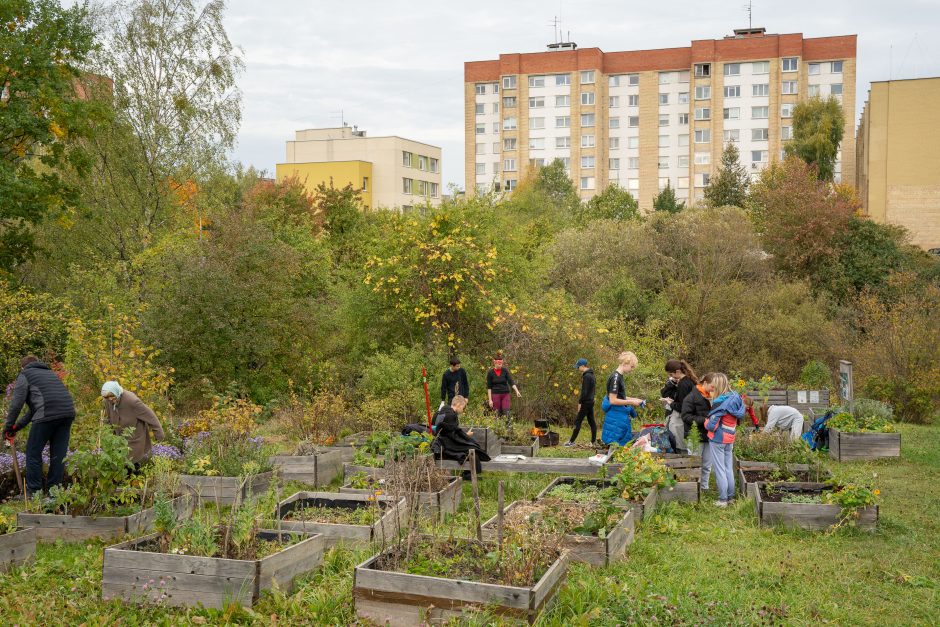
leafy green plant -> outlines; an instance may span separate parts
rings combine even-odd
[[[760,400],[766,402],[769,397],[770,390],[780,387],[780,382],[774,377],[768,374],[764,374],[758,379],[746,379],[742,376],[732,375],[729,380],[732,390],[740,394],[750,393],[756,391],[757,398],[754,400]]]
[[[615,453],[612,460],[623,465],[615,479],[623,499],[630,500],[642,500],[655,488],[665,488],[675,486],[677,482],[675,476],[661,461],[650,454],[637,448],[619,448]]]
[[[374,485],[374,479],[365,472],[360,471],[355,473],[350,477],[349,486],[355,489],[371,489]]]
[[[200,433],[186,440],[184,444],[185,452],[185,472],[192,475],[233,477],[248,474],[255,474],[271,470],[270,451],[260,437],[252,437],[240,432],[220,428]]]
[[[595,536],[601,538],[605,538],[607,534],[613,527],[624,515],[623,509],[612,504],[607,503],[597,506],[588,512],[585,516],[582,523],[571,530],[574,533],[580,535]]]
[[[830,418],[827,425],[830,429],[837,429],[840,431],[853,433],[858,432],[869,432],[892,433],[896,431],[894,424],[884,417],[877,415],[860,416],[856,414],[843,411]]]
[[[609,502],[619,498],[620,492],[615,485],[607,486],[600,484],[576,480],[571,483],[563,483],[556,485],[546,496],[564,501],[586,503],[596,503]]]
[[[790,464],[812,464],[818,461],[818,457],[800,440],[791,440],[787,433],[775,432],[740,433],[735,442],[735,454],[739,460],[769,462],[776,463],[781,469]]]
[[[829,367],[823,362],[816,360],[811,360],[802,369],[800,375],[800,384],[809,389],[829,389],[832,385],[832,374]]]
[[[15,532],[17,528],[16,514],[13,512],[8,512],[0,511],[0,535],[2,535]]]
[[[821,495],[817,494],[806,494],[790,493],[784,495],[781,499],[781,503],[795,503],[808,504],[821,503]]]

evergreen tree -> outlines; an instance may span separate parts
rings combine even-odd
[[[717,174],[712,179],[704,191],[704,195],[707,202],[713,207],[728,206],[734,206],[742,208],[745,206],[750,179],[749,174],[739,160],[739,152],[733,140],[727,144],[723,151],[721,159],[721,165]]]
[[[684,210],[686,207],[685,203],[678,201],[674,190],[667,181],[667,185],[654,199],[653,204],[655,211],[662,211],[670,213],[678,213]]]
[[[833,96],[823,101],[819,96],[797,104],[793,112],[793,139],[785,145],[786,154],[798,157],[806,163],[816,167],[817,177],[824,181],[832,181],[834,177],[834,168],[840,143],[843,137],[845,121],[841,104]]]

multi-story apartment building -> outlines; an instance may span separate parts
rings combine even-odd
[[[856,176],[854,135],[856,35],[805,39],[801,34],[769,35],[761,28],[739,30],[724,39],[692,41],[690,47],[606,53],[597,48],[577,49],[576,44],[553,44],[547,52],[502,55],[496,60],[465,62],[465,124],[466,192],[494,189],[510,192],[531,168],[562,158],[583,198],[590,198],[613,182],[633,192],[643,210],[651,210],[653,199],[668,182],[681,198],[692,202],[701,198],[727,141],[737,141],[743,163],[756,175],[768,162],[781,156],[784,142],[792,135],[792,109],[799,100],[816,95],[842,99],[846,129],[836,175],[851,184]]]
[[[428,202],[436,207],[441,202],[441,148],[396,136],[367,137],[365,131],[345,126],[337,128],[311,129],[296,131],[295,139],[287,142],[285,163],[276,164],[276,179],[280,181],[291,176],[298,176],[311,192],[321,183],[332,181],[334,186],[343,187],[348,184],[361,191],[362,202],[365,209],[386,208],[406,211]]]
[[[863,110],[857,134],[857,187],[863,210],[868,217],[877,222],[896,224],[907,228],[914,243],[928,249],[940,249],[940,154],[929,148],[940,144],[940,77],[873,82]]]

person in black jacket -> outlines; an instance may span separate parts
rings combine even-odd
[[[710,375],[708,374],[702,377],[702,382],[693,388],[684,398],[682,404],[681,418],[690,430],[693,423],[698,427],[698,438],[701,445],[701,489],[707,489],[712,467],[712,463],[709,452],[709,441],[705,425],[709,413],[711,409],[711,403],[709,399],[711,393],[710,382]]]
[[[28,495],[41,491],[43,486],[43,469],[42,452],[48,442],[50,449],[50,456],[48,480],[49,487],[61,484],[64,473],[64,462],[70,439],[70,430],[75,417],[75,409],[72,397],[55,372],[33,355],[27,355],[21,362],[21,371],[16,380],[5,423],[4,436],[8,439],[14,438],[17,432],[32,422],[26,446],[26,481]],[[24,405],[28,407],[23,419],[17,421]]]
[[[467,398],[458,395],[453,398],[451,405],[441,408],[435,418],[433,428],[436,438],[432,444],[432,451],[436,458],[453,460],[462,465],[467,459],[471,450],[475,451],[475,464],[477,473],[482,472],[481,462],[490,460],[490,458],[478,442],[460,428],[459,423],[459,415],[467,406]],[[469,471],[464,471],[465,479],[470,477]]]
[[[506,417],[508,423],[512,422],[509,416],[511,391],[515,392],[518,397],[522,396],[508,368],[505,367],[502,353],[497,353],[493,359],[493,367],[487,372],[486,379],[489,406],[496,411],[498,415]]]
[[[578,410],[573,431],[570,439],[564,446],[573,446],[579,434],[582,423],[586,417],[591,430],[591,443],[596,445],[597,431],[594,413],[594,408],[596,381],[595,376],[586,359],[582,358],[576,362],[575,367],[582,373],[581,388],[578,405]]]
[[[682,418],[682,404],[687,395],[693,390],[698,381],[694,371],[688,363],[683,360],[672,359],[666,362],[665,369],[668,374],[668,379],[661,392],[661,399],[666,409],[667,414],[666,427],[674,436],[678,452],[686,453],[688,449],[685,439],[691,425],[686,425]]]
[[[450,368],[443,373],[441,383],[441,401],[450,404],[455,396],[461,396],[469,400],[469,385],[466,371],[461,367],[461,363],[459,359],[455,357],[450,360]]]

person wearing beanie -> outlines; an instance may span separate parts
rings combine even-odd
[[[450,361],[450,367],[443,372],[440,389],[442,402],[450,405],[455,396],[461,396],[469,400],[469,384],[467,374],[465,370],[461,365],[461,361],[454,356]]]
[[[597,429],[594,414],[594,407],[596,383],[595,376],[586,359],[582,358],[577,360],[575,368],[581,372],[581,387],[578,404],[578,409],[572,434],[565,446],[573,446],[578,437],[583,420],[587,419],[591,432],[590,444],[595,444],[597,439]]]
[[[150,434],[152,430],[155,440],[162,441],[165,437],[164,431],[157,415],[133,392],[123,389],[117,381],[108,381],[103,384],[101,391],[105,413],[108,421],[116,433],[121,434],[128,428],[133,429],[128,440],[131,461],[137,469],[142,462],[149,458],[152,447]]]

